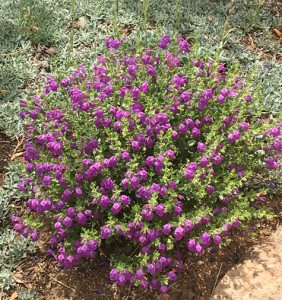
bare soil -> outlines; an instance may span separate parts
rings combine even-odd
[[[3,185],[3,184],[5,180],[5,174],[7,171],[7,167],[11,157],[13,155],[15,147],[16,147],[18,141],[9,139],[4,133],[0,132],[0,186]]]

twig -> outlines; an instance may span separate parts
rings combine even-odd
[[[222,268],[223,262],[222,262],[218,273],[217,276],[215,283],[213,287],[213,289],[211,295],[213,294],[218,281],[219,276]]]
[[[280,220],[278,218],[278,222],[276,226],[276,229],[278,229],[280,225]]]
[[[12,158],[14,156],[16,152],[23,143],[24,141],[24,137],[23,135],[20,141],[17,136],[16,138],[18,143],[17,144],[17,145],[14,150],[11,156]]]
[[[62,282],[60,281],[48,274],[48,278],[49,277],[54,281],[67,288],[74,292],[76,290],[68,286]]]
[[[17,50],[7,53],[1,53],[0,55],[3,56],[8,56],[13,55],[18,53],[23,52],[27,50],[27,48],[22,49]]]

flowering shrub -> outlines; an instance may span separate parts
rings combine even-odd
[[[23,218],[13,216],[14,228],[24,236],[36,241],[40,231],[44,230],[50,234],[50,245],[57,253],[57,261],[68,269],[84,258],[94,258],[106,247],[111,247],[111,266],[110,279],[122,286],[127,282],[145,289],[150,286],[164,294],[168,289],[168,283],[177,279],[176,270],[182,267],[180,245],[185,245],[186,250],[201,255],[207,248],[220,244],[223,237],[247,219],[264,216],[267,212],[257,209],[257,203],[264,199],[265,190],[252,190],[245,184],[258,172],[267,174],[268,169],[278,169],[282,144],[280,133],[281,122],[274,120],[259,120],[259,92],[251,90],[251,82],[243,83],[233,74],[211,59],[201,60],[195,57],[187,41],[180,36],[174,41],[166,34],[155,49],[138,49],[134,55],[126,55],[126,42],[110,38],[106,39],[107,54],[98,56],[92,70],[87,70],[82,64],[70,77],[59,80],[48,78],[44,91],[37,97],[21,101],[22,110],[20,114],[25,126],[25,176],[19,185],[20,189],[28,194],[27,213]]]

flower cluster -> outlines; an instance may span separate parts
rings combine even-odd
[[[264,197],[265,190],[250,190],[243,185],[256,173],[279,168],[282,147],[281,132],[282,123],[274,119],[261,121],[258,107],[259,93],[251,93],[251,82],[242,83],[232,72],[227,74],[225,67],[209,59],[194,57],[194,51],[181,35],[175,40],[166,34],[154,49],[140,49],[132,56],[125,56],[126,42],[110,38],[106,39],[107,54],[98,56],[91,70],[81,65],[71,76],[57,80],[49,77],[41,94],[26,101],[22,99],[20,116],[23,120],[25,128],[25,156],[26,163],[19,189],[28,194],[27,211],[24,217],[13,217],[14,227],[19,233],[36,241],[44,227],[51,235],[49,241],[59,263],[69,269],[84,258],[94,258],[105,245],[105,241],[113,247],[113,256],[110,279],[121,285],[129,283],[144,289],[150,286],[165,294],[168,290],[168,283],[177,279],[176,270],[183,267],[179,245],[185,245],[186,250],[200,255],[210,248],[220,244],[224,236],[246,219],[263,214],[251,205],[255,200]],[[117,244],[124,247],[117,252],[114,248]]]

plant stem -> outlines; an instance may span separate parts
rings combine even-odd
[[[70,54],[71,55],[73,51],[74,37],[75,21],[75,0],[72,0],[71,10],[72,22],[72,28],[70,37],[70,41],[68,51],[68,55],[70,58]]]
[[[114,21],[116,29],[117,27],[118,22],[119,10],[119,1],[117,0],[115,0],[115,10],[114,15],[115,19]]]
[[[180,24],[180,0],[175,0],[176,12],[175,18],[176,20],[176,27],[178,31]]]
[[[143,17],[144,25],[144,29],[146,29],[147,25],[147,16],[148,4],[149,0],[143,0]]]

